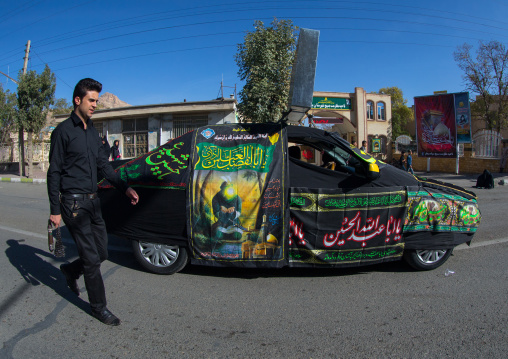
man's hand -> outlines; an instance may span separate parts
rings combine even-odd
[[[128,196],[131,201],[131,204],[134,205],[135,205],[138,203],[139,199],[139,197],[136,191],[130,187],[126,190],[126,192],[127,198]]]
[[[57,228],[60,226],[61,219],[61,215],[50,215],[49,219],[56,229]]]

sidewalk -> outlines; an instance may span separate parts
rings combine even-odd
[[[432,172],[428,173],[424,172],[415,172],[416,175],[422,177],[426,177],[444,182],[451,183],[461,186],[467,189],[475,186],[477,177],[481,174],[461,174],[457,175],[452,173],[444,173]],[[32,183],[37,184],[46,183],[46,172],[39,169],[37,169],[31,178],[24,177],[20,177],[18,171],[8,171],[0,172],[0,182],[13,182]],[[493,173],[495,184],[498,185],[499,180],[504,179],[508,180],[508,173]]]
[[[34,171],[33,176],[29,178],[24,176],[20,177],[18,171],[8,171],[0,172],[0,182],[16,182],[40,184],[46,184],[46,172],[38,169]]]

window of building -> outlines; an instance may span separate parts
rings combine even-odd
[[[196,129],[202,126],[208,125],[208,118],[205,114],[201,116],[182,116],[174,117],[173,124],[173,138],[178,137],[188,132]]]
[[[502,136],[498,132],[491,130],[480,130],[474,134],[473,139],[473,149],[475,157],[498,158],[500,154],[499,149],[501,145],[502,141]]]
[[[386,117],[385,116],[385,104],[382,102],[378,102],[377,105],[377,119],[383,121],[385,121]]]
[[[94,120],[93,125],[96,129],[98,132],[100,137],[103,137],[105,134],[104,127],[104,123],[102,122],[95,122]]]
[[[125,119],[122,121],[123,149],[123,158],[129,158],[136,157],[148,152],[148,118],[136,118],[134,119]]]
[[[370,120],[374,120],[374,103],[371,101],[367,101],[367,119]]]

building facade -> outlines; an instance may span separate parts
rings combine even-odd
[[[332,131],[340,133],[343,138],[353,144],[355,140],[360,148],[362,141],[367,141],[367,151],[375,157],[383,160],[387,160],[391,159],[391,141],[390,137],[391,119],[391,97],[387,95],[368,93],[362,88],[357,87],[353,93],[315,91],[313,94],[313,103],[312,108],[309,112],[315,123],[329,124]]]
[[[101,136],[106,136],[111,147],[118,139],[123,160],[136,157],[154,149],[174,138],[202,126],[217,124],[237,123],[236,100],[231,98],[208,101],[174,103],[153,105],[133,106],[118,108],[98,110],[93,115],[94,125]],[[58,123],[66,119],[68,115],[55,116]]]

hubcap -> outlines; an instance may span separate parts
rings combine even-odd
[[[173,264],[177,260],[179,253],[179,246],[173,246],[143,242],[139,242],[139,248],[142,255],[145,260],[151,264],[158,267],[167,267]]]
[[[448,250],[417,250],[416,253],[418,257],[423,263],[428,264],[433,264],[437,262],[443,258],[446,254]]]

